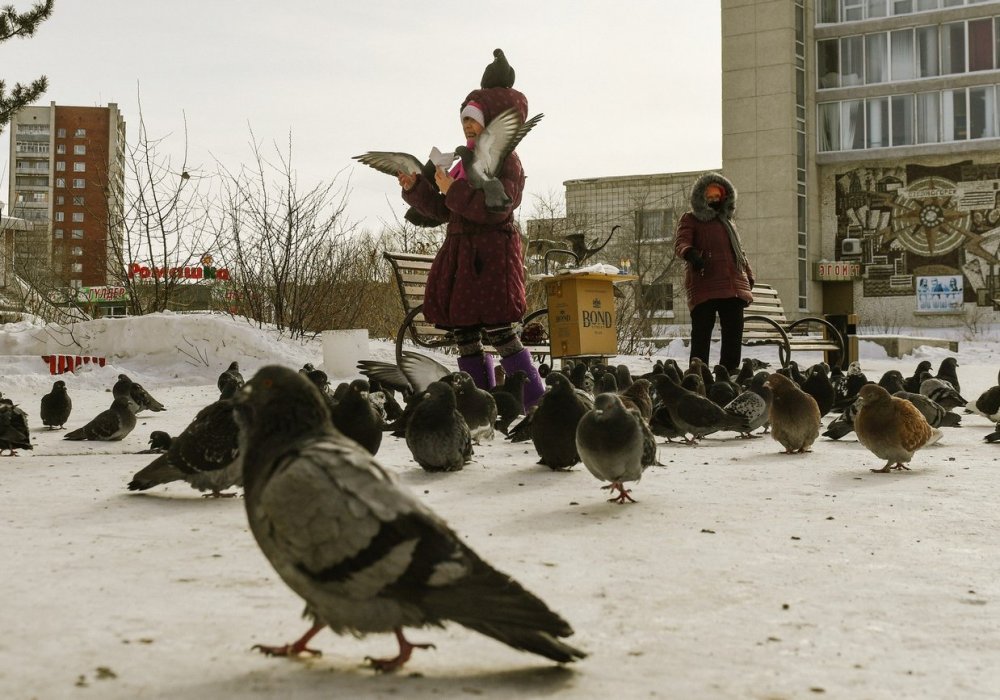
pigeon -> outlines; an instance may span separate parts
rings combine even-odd
[[[41,398],[40,407],[40,416],[42,423],[51,429],[63,428],[72,411],[72,401],[67,392],[65,381],[57,380],[53,385],[52,390]]]
[[[62,439],[69,440],[118,441],[126,437],[134,428],[136,424],[136,414],[139,408],[130,395],[121,395],[115,397],[110,407],[100,413],[84,426],[64,435]]]
[[[469,428],[458,409],[455,393],[446,382],[433,382],[428,386],[423,398],[414,410],[406,426],[405,437],[406,443],[417,463],[427,472],[438,472],[459,471],[473,456],[472,438]]]
[[[924,372],[925,377],[920,385],[919,393],[929,398],[939,404],[947,410],[967,405],[968,401],[948,382],[944,380],[930,376],[928,372]]]
[[[948,357],[941,361],[936,378],[944,380],[949,382],[957,392],[961,391],[959,380],[957,374],[958,360],[953,357]]]
[[[657,393],[662,399],[669,413],[672,423],[685,434],[691,434],[691,439],[684,438],[689,443],[721,430],[730,430],[741,434],[749,431],[749,423],[744,416],[729,413],[709,399],[686,389],[675,383],[667,374],[657,375],[654,381]]]
[[[414,394],[422,394],[431,382],[438,381],[450,373],[449,369],[432,358],[413,351],[403,350],[399,365],[372,360],[360,360],[357,365],[360,373],[370,378],[378,379],[383,386],[401,393],[405,399]]]
[[[575,388],[567,377],[559,372],[552,372],[544,379],[548,388],[542,395],[531,414],[529,427],[531,440],[539,457],[539,463],[547,466],[553,470],[569,469],[581,460],[576,446],[576,433],[579,422],[586,413],[594,407],[593,398],[585,392]]]
[[[0,456],[5,449],[9,451],[9,456],[18,456],[16,450],[21,449],[31,450],[30,436],[25,412],[8,400],[4,400],[0,405]]]
[[[156,430],[151,432],[148,442],[149,448],[139,451],[139,454],[162,454],[168,451],[172,441],[171,437],[168,432]]]
[[[714,366],[714,380],[711,385],[706,387],[706,393],[707,397],[720,406],[725,406],[738,396],[742,390],[731,378],[728,371],[722,364]]]
[[[946,409],[939,404],[924,395],[904,391],[894,392],[893,396],[907,400],[916,407],[932,427],[961,427],[961,416]]]
[[[751,358],[744,358],[742,361],[740,370],[735,380],[742,388],[747,388],[756,372]]]
[[[854,431],[854,422],[859,408],[856,401],[850,404],[828,425],[826,430],[821,434],[825,437],[836,440],[849,434]]]
[[[138,413],[144,410],[151,410],[155,412],[160,412],[166,410],[164,406],[151,395],[139,384],[134,382],[126,374],[119,374],[118,380],[112,389],[113,397],[117,398],[127,394],[137,406],[135,413]]]
[[[238,361],[233,361],[225,371],[220,374],[217,380],[217,387],[221,394],[225,394],[229,391],[233,391],[230,387],[238,388],[243,386],[244,382],[244,378],[240,372]]]
[[[770,415],[772,437],[784,447],[784,454],[810,452],[812,445],[819,435],[821,425],[819,408],[815,399],[803,390],[791,379],[779,373],[773,373],[768,377],[767,384],[773,392],[773,398]]]
[[[216,401],[201,409],[190,424],[176,437],[172,439],[166,451],[134,475],[127,488],[132,491],[147,490],[155,486],[175,481],[183,480],[199,491],[209,491],[206,497],[230,497],[236,494],[225,493],[225,489],[242,484],[242,468],[239,456],[238,429],[233,415],[234,397]]]
[[[994,431],[984,436],[984,440],[988,443],[993,444],[1000,442],[1000,421],[994,427]]]
[[[903,389],[911,393],[920,393],[920,383],[923,381],[922,376],[924,372],[929,372],[932,367],[932,362],[925,360],[918,363],[912,376],[904,380],[904,385]]]
[[[818,363],[811,367],[801,386],[804,391],[815,399],[820,412],[821,418],[831,411],[835,402],[836,392],[828,376],[828,366],[824,363]]]
[[[618,364],[614,370],[617,384],[621,393],[627,390],[634,380],[627,365],[623,364]]]
[[[595,383],[594,377],[588,366],[585,362],[578,362],[569,370],[569,378],[574,387],[584,391],[589,394],[594,395]]]
[[[975,402],[974,407],[975,412],[987,418],[995,423],[1000,422],[1000,385],[996,385],[987,389],[979,396]]]
[[[382,441],[383,425],[382,417],[368,399],[369,385],[366,379],[358,379],[350,382],[343,398],[330,409],[331,419],[335,427],[347,437],[357,442],[373,455],[377,454]]]
[[[931,427],[916,407],[906,400],[891,396],[883,387],[873,384],[862,387],[858,398],[860,408],[855,419],[855,430],[861,443],[879,458],[887,460],[883,468],[870,470],[877,473],[887,473],[894,469],[910,469],[903,462],[909,462],[917,450],[940,439],[941,431]]]
[[[862,370],[860,363],[856,361],[850,363],[848,370],[845,376],[845,388],[846,394],[852,401],[857,395],[861,387],[868,383],[868,379]]]
[[[638,410],[643,419],[647,421],[651,419],[653,411],[653,405],[650,390],[653,384],[647,379],[643,378],[639,378],[632,381],[629,387],[618,392],[620,397],[627,408],[634,408]]]
[[[457,408],[463,417],[468,427],[473,440],[477,444],[494,438],[498,409],[493,394],[476,386],[472,377],[469,373],[461,371],[450,374],[444,381],[450,383],[455,394]]]
[[[703,397],[707,397],[707,391],[705,383],[703,379],[699,373],[687,373],[683,375],[680,386],[690,392],[694,393]]]
[[[883,374],[878,383],[881,386],[886,389],[888,393],[893,394],[897,392],[904,391],[904,378],[899,370],[888,370]]]
[[[456,147],[455,152],[461,159],[470,186],[483,191],[487,212],[504,212],[512,201],[505,191],[502,182],[495,176],[501,172],[504,159],[510,154],[529,131],[537,125],[544,115],[538,114],[522,123],[520,115],[516,108],[510,108],[493,118],[476,139],[473,150],[464,145]]]
[[[668,442],[672,442],[675,437],[686,441],[686,433],[677,427],[670,415],[669,410],[666,405],[662,403],[658,403],[654,407],[652,415],[649,421],[649,426],[652,433],[656,436],[665,438]]]
[[[569,624],[509,576],[497,571],[473,552],[447,524],[403,487],[367,453],[333,429],[319,393],[292,369],[266,365],[237,394],[235,415],[240,428],[240,451],[244,454],[245,502],[250,529],[262,551],[285,583],[304,599],[312,627],[295,643],[276,646],[257,645],[260,652],[277,657],[319,653],[306,645],[323,628],[356,635],[393,631],[400,646],[396,658],[368,660],[376,670],[387,672],[401,668],[420,645],[405,639],[403,627],[441,626],[448,619],[514,647],[566,664],[586,655],[562,640],[574,633]]]
[[[595,378],[594,389],[595,396],[600,393],[617,393],[618,391],[617,380],[614,374],[606,372],[602,372]]]
[[[380,172],[396,177],[401,172],[409,175],[420,174],[437,191],[435,175],[438,166],[448,168],[454,160],[454,153],[443,154],[434,147],[430,159],[423,164],[414,156],[404,152],[370,151],[352,158]],[[424,214],[411,205],[404,214],[404,219],[419,227],[431,228],[445,224],[447,220]]]
[[[625,488],[624,483],[640,480],[644,469],[643,458],[645,435],[642,429],[643,421],[636,411],[628,411],[616,393],[599,393],[594,400],[594,407],[583,416],[577,425],[575,439],[577,451],[585,467],[598,479],[610,483],[602,488],[611,490],[610,502],[621,504],[636,501],[630,496],[631,490]]]
[[[792,380],[797,385],[801,387],[805,379],[805,378],[800,371],[797,362],[793,360],[790,360],[787,366],[776,370],[776,373],[780,374]]]
[[[497,87],[504,88],[512,88],[515,80],[515,71],[510,65],[501,49],[497,48],[493,52],[494,59],[485,69],[480,82],[480,87],[484,89]]]
[[[392,390],[388,388],[383,388],[380,382],[376,379],[369,377],[370,392],[369,396],[377,395],[381,395],[384,414],[384,418],[387,422],[396,420],[402,415],[403,409],[396,399]]]
[[[769,421],[770,413],[770,403],[764,396],[754,391],[748,390],[742,392],[723,407],[725,412],[743,417],[746,421],[748,429],[739,436],[743,438],[755,437],[751,433]]]

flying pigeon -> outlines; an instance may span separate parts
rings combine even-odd
[[[120,395],[115,397],[110,407],[99,414],[85,425],[64,435],[62,439],[71,440],[118,441],[126,437],[134,428],[136,424],[136,414],[140,408],[129,395]]]
[[[578,423],[575,438],[578,453],[587,470],[598,479],[610,483],[602,488],[612,490],[609,501],[621,504],[636,501],[630,496],[631,490],[625,488],[624,483],[640,480],[644,469],[643,460],[645,437],[643,429],[644,422],[637,411],[628,411],[615,393],[601,393],[594,398],[594,408],[586,413]]]
[[[770,416],[772,437],[785,448],[784,454],[809,452],[813,443],[819,435],[821,425],[819,408],[815,399],[796,385],[794,381],[779,373],[772,373],[766,383],[771,388],[773,395]]]
[[[502,50],[498,48],[493,51],[494,59],[485,69],[480,82],[480,87],[484,89],[497,87],[504,88],[512,88],[515,80],[515,72],[508,62]]]
[[[472,437],[468,426],[457,408],[455,394],[450,384],[440,381],[431,383],[427,388],[422,399],[413,411],[406,426],[405,435],[406,443],[417,463],[428,472],[459,471],[473,456]]]
[[[42,423],[52,429],[63,428],[72,411],[72,401],[67,391],[65,381],[57,380],[53,385],[52,390],[41,398],[40,407],[40,416]]]
[[[560,639],[573,634],[569,624],[516,582],[478,557],[442,520],[401,486],[368,454],[334,430],[318,392],[293,370],[276,366],[263,367],[237,395],[236,419],[240,427],[240,450],[244,454],[245,502],[250,528],[258,544],[281,578],[305,601],[312,627],[294,644],[255,647],[267,655],[281,656],[318,653],[306,644],[327,625],[337,634],[395,633],[400,653],[392,659],[369,659],[375,669],[388,672],[401,668],[420,645],[407,641],[402,628],[441,625],[448,619],[512,646],[565,664],[586,655]]]
[[[887,473],[894,469],[909,469],[903,462],[910,462],[915,452],[923,446],[936,442],[941,436],[941,431],[931,427],[916,407],[907,401],[892,396],[882,387],[873,384],[862,387],[858,398],[860,408],[855,419],[855,430],[861,443],[879,458],[887,460],[883,468],[870,470],[877,473]]]
[[[242,481],[242,469],[239,457],[238,430],[233,416],[234,400],[230,398],[216,401],[203,408],[181,434],[171,440],[168,449],[148,465],[136,473],[128,485],[129,491],[146,490],[156,486],[174,481],[183,480],[199,491],[211,491],[205,497],[222,497],[236,495],[224,493],[227,488],[240,485]]]
[[[473,150],[464,145],[456,147],[455,152],[461,158],[468,182],[474,188],[483,190],[486,209],[493,212],[503,212],[511,202],[501,182],[496,176],[501,171],[504,159],[512,152],[529,131],[537,125],[544,115],[539,114],[522,123],[518,109],[510,108],[497,116],[487,125],[476,139]]]

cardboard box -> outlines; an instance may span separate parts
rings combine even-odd
[[[547,298],[551,355],[553,359],[574,356],[613,356],[617,354],[617,328],[613,282],[633,280],[634,276],[586,273],[561,275],[545,281]]]

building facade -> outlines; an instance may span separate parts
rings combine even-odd
[[[10,164],[9,210],[11,214],[31,222],[32,230],[18,237],[15,243],[15,267],[19,274],[40,280],[40,284],[76,289],[108,284],[108,267],[114,247],[121,245],[124,184],[125,121],[114,102],[105,107],[77,107],[52,104],[28,107],[18,112],[10,122]]]

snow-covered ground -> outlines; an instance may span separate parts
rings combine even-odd
[[[564,669],[461,628],[412,630],[410,639],[435,643],[437,650],[419,652],[397,675],[375,676],[362,659],[396,652],[391,634],[358,639],[323,632],[313,640],[325,656],[306,660],[269,659],[250,649],[253,644],[290,642],[306,630],[301,601],[277,578],[248,531],[242,499],[207,500],[185,485],[170,485],[137,495],[124,486],[152,457],[138,454],[153,429],[178,434],[199,409],[217,397],[215,378],[234,359],[248,376],[265,363],[322,364],[322,344],[292,342],[225,317],[168,315],[89,323],[74,329],[75,351],[64,333],[28,324],[0,326],[0,390],[29,411],[34,449],[0,463],[0,698],[438,698],[446,697],[881,698],[1000,698],[1000,448],[981,440],[993,427],[986,419],[970,414],[937,445],[916,454],[910,473],[872,474],[883,463],[852,439],[818,441],[812,454],[784,456],[770,437],[749,441],[716,436],[694,447],[662,443],[660,460],[632,490],[638,504],[613,505],[582,465],[562,474],[537,465],[532,445],[495,441],[477,448],[474,462],[458,473],[429,475],[416,466],[402,440],[386,438],[377,458],[440,514],[489,562],[518,579],[574,625],[573,642],[591,656]],[[168,407],[166,413],[142,414],[134,432],[120,443],[67,442],[39,424],[38,403],[53,381],[39,355],[59,351],[106,355],[110,363],[63,376],[75,404],[69,426],[75,428],[107,406],[117,373],[126,372]],[[962,341],[959,359],[963,394],[972,401],[996,381],[1000,358],[993,342]],[[949,353],[934,348],[899,361],[862,342],[862,366],[871,379],[894,367],[908,375],[921,358],[937,364]],[[372,340],[370,358],[391,359],[391,346]],[[639,373],[651,366],[649,358],[619,358]],[[754,353],[775,362],[776,352],[763,348]],[[685,357],[679,344],[664,353]]]

